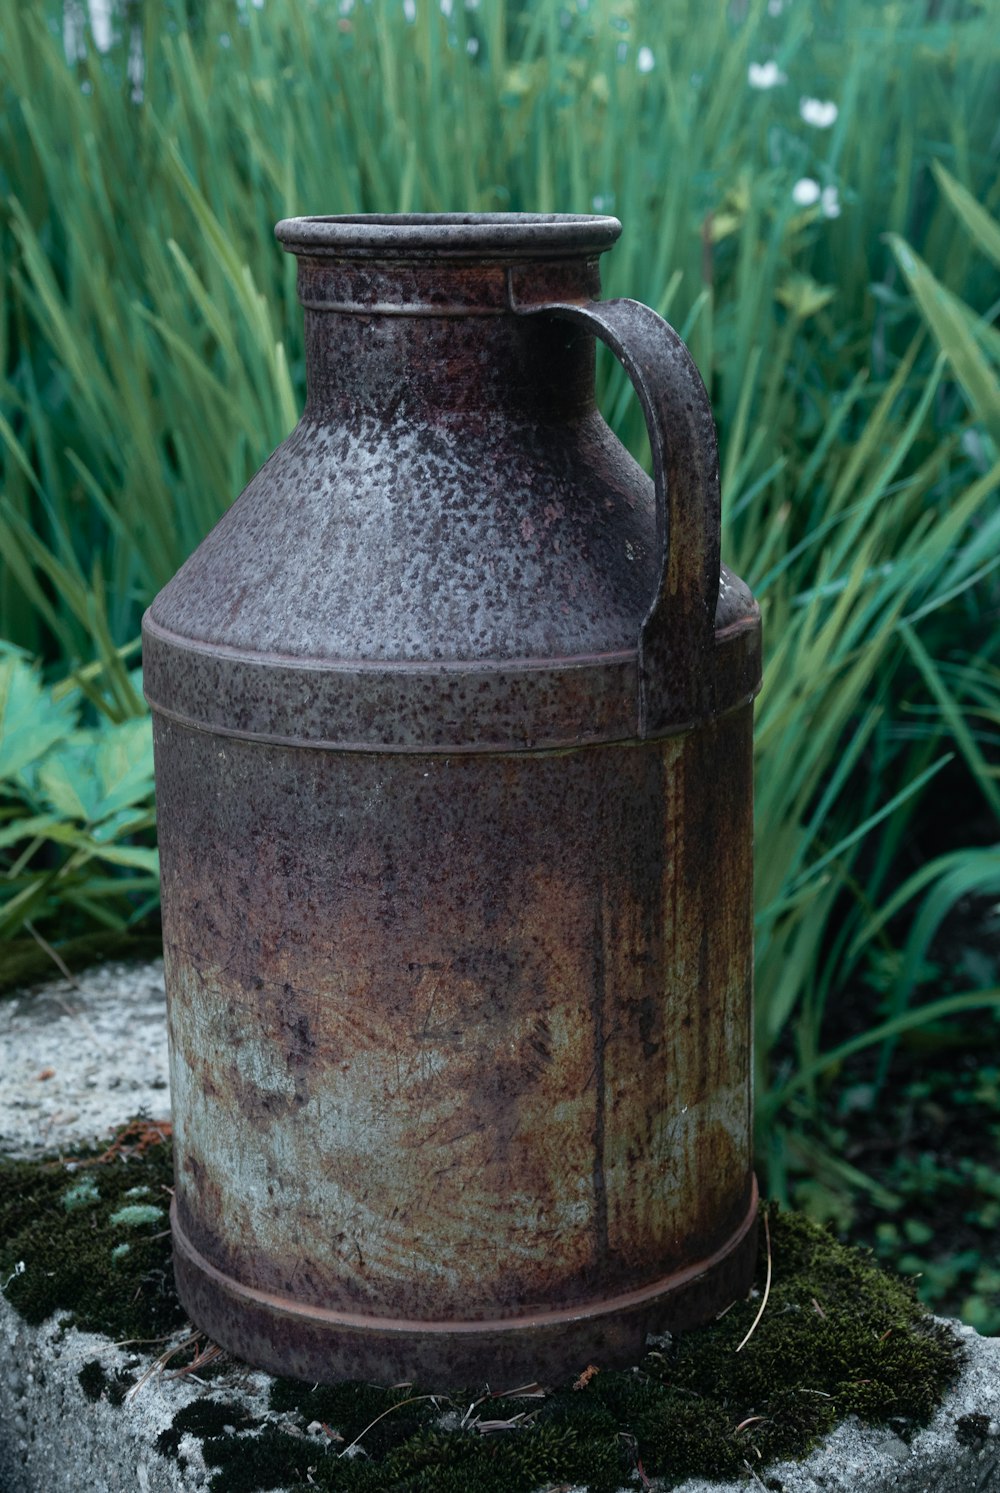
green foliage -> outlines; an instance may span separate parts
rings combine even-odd
[[[796,1204],[835,1223],[838,1229],[870,1244],[884,1264],[913,1278],[919,1299],[941,1316],[959,1316],[989,1336],[1000,1332],[1000,1273],[997,1268],[996,1236],[1000,1221],[1000,1064],[983,1060],[981,1023],[972,1018],[963,1026],[927,1026],[914,1030],[896,1065],[893,1085],[880,1089],[876,1081],[844,1085],[835,1116],[827,1122],[812,1177],[798,1179],[794,1187]],[[993,914],[993,955],[983,976],[1000,984],[1000,915]],[[854,1168],[833,1158],[854,1157]]]
[[[986,15],[953,20],[948,5],[923,24],[868,0],[843,0],[817,14],[724,4],[508,3],[422,7],[412,25],[399,4],[350,8],[275,0],[260,8],[211,0],[192,19],[180,0],[157,0],[128,22],[120,10],[107,53],[82,31],[67,66],[60,6],[15,10],[0,39],[0,74],[11,102],[3,231],[11,267],[3,313],[7,355],[2,436],[8,456],[3,552],[9,573],[0,632],[37,651],[45,625],[86,655],[92,635],[82,598],[103,589],[89,572],[99,554],[114,637],[132,638],[143,604],[182,561],[297,417],[303,390],[302,336],[291,261],[274,247],[271,224],[288,213],[524,209],[618,212],[627,232],[606,263],[607,293],[638,295],[669,315],[691,339],[719,413],[734,553],[748,553],[813,471],[817,439],[865,363],[878,383],[893,371],[906,344],[907,304],[897,295],[884,231],[916,236],[918,249],[975,282],[948,203],[926,192],[926,168],[941,158],[973,201],[992,183],[989,113],[998,71],[995,38]],[[642,420],[621,369],[607,363],[605,409],[633,446],[643,444]],[[830,131],[804,124],[797,110],[801,94],[835,97],[841,112]],[[791,187],[807,175],[840,194],[837,203],[798,208]],[[749,65],[776,56],[789,82],[765,91],[748,86]],[[128,47],[143,46],[141,100],[127,75]],[[45,564],[60,566],[55,599],[36,583]],[[823,482],[809,488],[803,519],[820,507]],[[655,65],[638,71],[641,46]],[[868,396],[848,400],[863,415]]]
[[[980,419],[992,443],[994,455],[1000,446],[1000,336],[992,325],[992,317],[988,312],[981,318],[952,291],[944,286],[904,240],[893,234],[890,239],[893,250],[936,341],[947,356],[973,413]],[[935,176],[945,196],[973,243],[1000,269],[1000,225],[955,178],[936,162]]]
[[[86,689],[93,698],[99,673],[91,668],[86,679],[72,678],[52,688],[44,687],[39,671],[18,651],[0,644],[0,942],[25,925],[51,927],[54,938],[66,933],[70,910],[118,930],[143,916],[158,898],[158,857],[150,836],[154,826],[152,742],[149,720],[142,707],[138,676],[122,671],[130,714],[121,719],[112,699],[104,699],[104,712],[93,726],[81,726]]]

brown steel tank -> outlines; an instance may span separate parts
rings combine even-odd
[[[154,715],[176,1170],[173,1231],[178,1292],[194,1323],[235,1354],[271,1371],[316,1381],[349,1377],[497,1386],[638,1360],[647,1333],[703,1322],[749,1288],[757,1201],[751,1158],[751,725],[761,660],[759,612],[746,586],[719,565],[718,453],[707,395],[683,343],[651,309],[630,300],[599,301],[599,257],[621,233],[613,217],[502,215],[292,218],[275,231],[297,262],[306,326],[308,397],[302,420],[148,610],[144,623],[145,688]],[[595,337],[625,364],[648,423],[656,476],[648,479],[594,408]]]

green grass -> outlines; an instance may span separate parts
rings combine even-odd
[[[943,993],[926,974],[933,937],[963,898],[996,895],[1000,804],[1000,533],[996,311],[1000,299],[995,100],[1000,90],[1000,44],[990,7],[825,0],[776,6],[727,0],[501,0],[418,6],[411,24],[401,4],[145,0],[105,54],[85,34],[67,63],[61,4],[9,7],[0,30],[3,117],[0,314],[0,635],[38,659],[76,712],[70,731],[141,731],[131,667],[140,612],[296,420],[303,394],[302,332],[291,260],[274,246],[272,224],[286,214],[418,210],[615,211],[626,231],[605,265],[605,292],[644,298],[687,337],[711,392],[721,435],[727,561],[753,584],[765,614],[766,676],[757,714],[757,1087],[761,1156],[780,1195],[806,1136],[857,1057],[878,1046],[881,1084],[896,1046],[929,1022],[977,1009],[986,1044],[1000,1045],[997,988],[973,979]],[[0,937],[24,936],[23,919],[48,940],[142,919],[151,863],[114,866],[97,846],[149,855],[148,820],[97,818],[99,804],[56,802],[48,785],[69,748],[38,737],[36,754],[0,781]],[[600,361],[602,409],[631,448],[645,454],[641,413],[620,368]],[[824,130],[800,118],[801,97],[836,101],[838,118]],[[787,82],[755,90],[747,70],[772,59]],[[827,193],[798,206],[792,188],[807,178]],[[141,816],[152,804],[146,785],[121,811]],[[130,44],[145,57],[141,88],[128,70]]]

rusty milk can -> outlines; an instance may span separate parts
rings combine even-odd
[[[622,231],[613,217],[499,215],[291,218],[275,231],[297,263],[306,327],[308,398],[303,418],[146,613],[144,679],[154,715],[176,1167],[173,1230],[178,1291],[194,1322],[233,1353],[270,1370],[315,1381],[345,1377],[502,1385],[638,1360],[646,1332],[701,1322],[747,1289],[754,1261],[756,1190],[751,1161],[751,720],[760,667],[760,614],[746,586],[719,565],[718,458],[710,406],[687,349],[653,310],[630,300],[599,301],[599,257]],[[594,407],[595,337],[624,363],[649,425],[655,483],[625,452]]]

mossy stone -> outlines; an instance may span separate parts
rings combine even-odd
[[[139,1157],[117,1153],[97,1165],[98,1151],[55,1162],[0,1162],[0,1281],[6,1281],[21,1261],[26,1268],[8,1281],[5,1297],[28,1322],[38,1325],[56,1311],[66,1311],[77,1328],[105,1333],[116,1340],[160,1338],[186,1321],[174,1289],[169,1232],[163,1232],[173,1175],[170,1144],[158,1144]],[[138,1183],[148,1188],[150,1198],[160,1198],[162,1207],[128,1203],[128,1194]]]
[[[802,1456],[845,1415],[890,1425],[903,1436],[928,1419],[959,1368],[960,1348],[954,1336],[919,1306],[908,1284],[881,1271],[867,1253],[845,1247],[805,1218],[764,1209],[769,1246],[761,1249],[755,1297],[736,1303],[713,1325],[666,1342],[629,1370],[594,1370],[583,1387],[554,1386],[541,1398],[491,1398],[483,1386],[430,1395],[415,1386],[388,1388],[352,1382],[317,1387],[277,1378],[269,1398],[276,1420],[260,1421],[239,1410],[221,1387],[179,1412],[157,1448],[175,1456],[184,1433],[200,1438],[214,1493],[253,1493],[298,1483],[341,1493],[531,1493],[544,1484],[583,1484],[593,1493],[611,1493],[641,1471],[673,1485],[689,1476],[737,1477],[782,1458]],[[151,1213],[138,1220],[136,1196],[164,1206],[172,1175],[169,1145],[161,1144],[126,1159],[78,1158],[70,1163],[0,1163],[0,1275],[12,1306],[36,1324],[61,1309],[79,1326],[120,1339],[160,1338],[185,1322],[173,1288],[169,1239]],[[81,1385],[91,1397],[113,1399],[119,1390],[96,1362],[81,1371]],[[768,1251],[773,1275],[766,1307],[748,1339],[764,1290]],[[478,1430],[478,1420],[507,1422],[507,1429]]]

